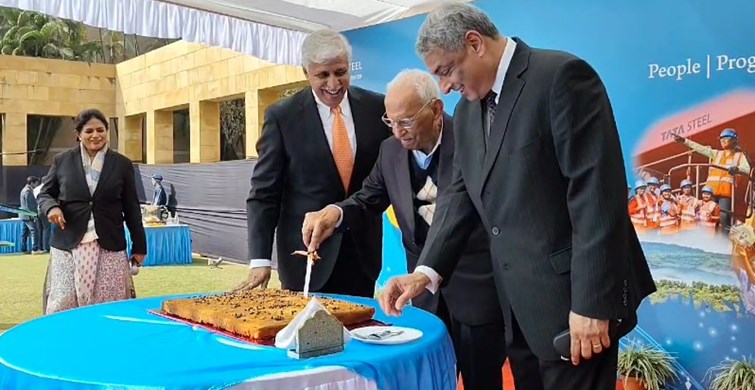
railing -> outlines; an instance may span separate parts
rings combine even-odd
[[[700,168],[716,168],[727,172],[729,168],[720,165],[705,163],[693,163],[689,162],[675,166],[669,169],[667,176],[671,177],[673,172],[687,168],[686,178],[690,180],[690,169],[695,169],[695,178],[693,187],[695,191],[695,197],[698,198],[700,190],[708,181],[700,183]],[[745,219],[751,218],[753,211],[753,206],[752,202],[753,198],[753,179],[755,172],[755,168],[751,168],[749,174],[744,173],[737,171],[734,176],[743,176],[747,177],[748,181],[745,197],[746,208]],[[733,226],[735,219],[735,199],[737,187],[736,179],[732,180],[731,203],[731,210],[721,209],[726,212],[729,218],[729,226]],[[680,157],[678,155],[674,157]]]

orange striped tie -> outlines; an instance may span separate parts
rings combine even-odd
[[[333,135],[333,157],[340,175],[344,189],[347,193],[353,168],[354,159],[345,123],[342,115],[341,106],[330,109],[334,116],[334,120],[332,129]]]

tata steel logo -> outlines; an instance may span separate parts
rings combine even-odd
[[[362,70],[363,70],[361,61],[352,61],[350,64],[351,80],[358,80],[362,78]]]

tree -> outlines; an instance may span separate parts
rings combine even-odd
[[[35,12],[6,8],[0,8],[0,34],[3,38],[0,42],[0,53],[4,55],[18,55],[67,60],[96,62],[101,51],[99,43],[94,41],[88,42],[83,26],[79,23],[46,16]]]

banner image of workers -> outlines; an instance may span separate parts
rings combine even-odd
[[[511,2],[480,0],[472,3],[490,15],[503,35],[521,38],[528,46],[568,51],[584,59],[595,68],[606,86],[620,133],[627,178],[627,210],[643,247],[659,290],[640,306],[638,327],[620,341],[623,348],[635,342],[669,355],[676,378],[665,385],[671,389],[708,389],[720,368],[739,362],[752,365],[755,354],[755,248],[755,190],[752,184],[755,147],[755,40],[750,39],[755,35],[755,2],[744,0],[723,0],[715,4],[680,0],[621,2],[598,2],[583,0],[561,3],[542,0]],[[414,50],[415,39],[424,14],[392,23],[345,32],[353,47],[352,83],[381,92],[402,68],[426,68]],[[384,265],[379,284],[406,271],[406,262],[397,226],[390,210],[385,217]],[[443,97],[447,113],[451,114],[461,95],[454,92]]]

